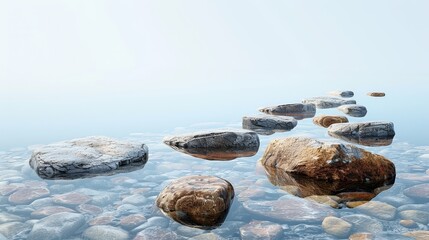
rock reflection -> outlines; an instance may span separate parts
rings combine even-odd
[[[257,153],[257,149],[255,150],[215,150],[207,149],[189,148],[189,149],[172,146],[169,146],[175,150],[197,158],[208,160],[213,160],[226,161],[231,160],[242,157],[249,157],[253,156]]]
[[[337,208],[344,206],[352,207],[355,205],[348,203],[354,202],[362,204],[365,203],[375,197],[379,193],[388,189],[393,185],[395,179],[392,179],[381,182],[373,183],[362,183],[338,181],[323,181],[317,180],[304,176],[285,172],[285,171],[276,168],[264,166],[266,175],[272,184],[291,194],[299,197],[306,198]]]
[[[347,136],[339,135],[334,133],[328,132],[328,134],[332,137],[351,143],[357,144],[365,146],[387,146],[392,144],[393,140],[393,136],[391,137],[365,137],[351,136]]]

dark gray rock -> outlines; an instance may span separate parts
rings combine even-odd
[[[338,91],[333,91],[329,92],[330,95],[339,97],[348,98],[352,97],[354,96],[354,92],[352,91],[342,91],[336,90]]]
[[[338,98],[330,97],[315,97],[313,98],[305,99],[301,102],[304,103],[309,104],[313,104],[318,108],[322,109],[340,107],[338,106],[349,104],[356,104],[356,101],[354,100],[346,100]]]
[[[376,121],[372,122],[352,123],[341,123],[333,124],[328,128],[328,132],[332,137],[332,135],[337,136],[345,136],[355,138],[377,138],[375,137],[384,138],[393,138],[395,134],[394,128],[394,124],[391,122],[381,122]]]
[[[40,177],[45,178],[69,178],[88,177],[103,174],[112,174],[120,172],[126,172],[142,168],[147,161],[148,157],[148,149],[146,145],[140,143],[121,141],[105,137],[94,136],[83,138],[60,142],[43,146],[34,150],[29,162],[31,167],[35,170]]]
[[[337,109],[350,116],[355,117],[363,117],[367,114],[367,110],[365,106],[353,104],[348,104],[340,106]]]
[[[314,104],[308,103],[310,104],[300,103],[294,103],[292,104],[286,104],[273,106],[262,108],[259,109],[259,111],[267,114],[285,116],[289,116],[293,117],[297,119],[309,118],[314,116],[316,112],[316,107]]]
[[[289,131],[293,129],[297,124],[297,120],[292,117],[282,116],[257,115],[259,116],[250,116],[252,117],[247,116],[243,117],[242,123],[242,127],[245,129],[252,130],[260,134],[264,134],[269,133]]]
[[[38,222],[33,225],[33,228],[29,234],[28,239],[32,239],[37,240],[41,239],[50,240],[64,239],[65,238],[76,232],[79,228],[85,224],[85,218],[82,214],[74,213],[63,212],[51,215],[42,219]]]
[[[177,136],[168,136],[164,138],[163,142],[178,151],[196,157],[210,160],[231,160],[240,157],[246,157],[255,155],[259,148],[259,137],[255,132],[242,130],[216,130],[218,131],[201,132]]]

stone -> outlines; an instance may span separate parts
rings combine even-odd
[[[342,192],[336,195],[343,201],[369,201],[375,197],[376,195],[375,193],[365,192]]]
[[[156,203],[163,213],[178,222],[184,225],[204,229],[212,229],[221,225],[226,218],[234,196],[234,190],[232,185],[224,179],[212,176],[187,176],[178,179],[172,182],[165,188],[161,192],[156,199]]]
[[[418,227],[417,223],[415,221],[407,219],[408,220],[400,220],[399,224],[404,227],[409,228],[414,228]]]
[[[367,110],[365,106],[353,104],[348,104],[340,106],[337,109],[346,114],[353,117],[363,117],[367,114]]]
[[[411,220],[412,220],[416,222],[424,224],[428,224],[429,222],[429,213],[424,211],[416,210],[405,210],[400,212],[399,211],[399,215],[402,219]]]
[[[27,232],[31,229],[31,225],[25,223],[17,222],[10,222],[6,223],[0,224],[0,236],[2,235],[7,239],[25,239],[24,237],[26,232]]]
[[[70,192],[65,194],[55,195],[53,197],[53,201],[58,204],[69,205],[77,205],[84,204],[92,200],[90,196],[77,192]]]
[[[30,165],[41,178],[62,178],[69,179],[85,177],[89,177],[106,174],[107,175],[122,172],[128,172],[142,168],[147,161],[148,157],[148,150],[147,146],[141,143],[121,141],[106,137],[97,136],[89,137],[60,142],[43,146],[34,150],[29,161]]]
[[[145,229],[138,233],[134,239],[135,240],[151,240],[155,239],[160,240],[172,240],[179,239],[178,235],[175,233],[171,231],[166,228],[163,228],[158,226],[154,226]]]
[[[407,237],[410,237],[416,240],[425,240],[429,239],[429,231],[425,231],[421,230],[419,231],[415,231],[404,233],[403,235]]]
[[[351,215],[347,215],[340,218],[342,219],[352,224],[353,224],[353,231],[355,232],[359,232],[378,233],[383,232],[383,224],[379,221],[371,217],[365,215],[359,214],[353,214]]]
[[[372,121],[374,122],[350,123],[341,123],[333,124],[328,128],[328,132],[331,136],[333,135],[346,136],[356,138],[373,138],[377,137],[382,138],[393,138],[395,134],[394,128],[394,124],[391,122],[386,122]]]
[[[373,183],[380,183],[392,182],[395,177],[395,167],[392,162],[380,155],[374,154],[363,149],[358,148],[352,145],[348,145],[332,143],[324,143],[313,139],[301,137],[289,137],[289,138],[273,140],[268,146],[263,156],[260,161],[265,166],[274,168],[278,168],[284,171],[300,175],[307,176],[314,179],[321,180],[348,182]]]
[[[206,233],[202,234],[189,238],[191,240],[222,240],[224,239],[220,236],[214,233]]]
[[[301,102],[307,104],[313,104],[318,108],[323,109],[330,108],[334,108],[342,105],[349,104],[356,104],[356,101],[354,100],[345,100],[340,98],[328,97],[315,97],[313,98],[305,99]]]
[[[260,134],[268,135],[275,132],[283,132],[292,130],[297,124],[297,121],[293,117],[281,116],[257,115],[259,116],[247,116],[243,117],[242,121],[242,125],[243,129],[252,130]]]
[[[19,222],[23,220],[23,218],[19,216],[5,212],[1,211],[3,212],[0,212],[0,224],[10,222]]]
[[[357,233],[353,234],[349,236],[349,240],[372,240],[374,239],[374,235],[370,233]]]
[[[124,229],[132,229],[139,226],[140,225],[145,222],[146,222],[146,218],[141,214],[131,214],[120,219],[119,225],[120,224]]]
[[[362,205],[367,203],[369,201],[348,201],[347,203],[346,201],[346,206],[349,208],[354,208]]]
[[[247,157],[255,155],[259,148],[259,138],[256,132],[244,130],[216,130],[218,131],[202,132],[176,136],[168,136],[164,138],[163,142],[178,151],[195,157],[210,160],[231,160],[240,157]]]
[[[90,220],[88,224],[91,226],[98,225],[105,225],[112,224],[115,218],[113,215],[105,214],[107,215],[104,215],[98,216]]]
[[[312,195],[305,198],[306,199],[314,201],[318,203],[327,205],[333,208],[339,208],[339,206],[338,202],[339,201],[333,200],[338,198],[336,196],[322,195]]]
[[[253,221],[239,228],[241,239],[243,240],[272,239],[282,239],[283,234],[283,230],[281,225],[267,221],[259,221],[253,220]]]
[[[77,211],[82,212],[80,213],[85,213],[93,215],[97,215],[102,213],[103,211],[103,209],[95,205],[89,204],[82,204],[77,207]]]
[[[122,203],[128,204],[132,204],[137,206],[140,205],[144,204],[146,202],[146,198],[142,195],[136,194],[125,197],[122,201]]]
[[[36,210],[31,213],[31,216],[37,218],[41,218],[49,216],[56,213],[65,212],[76,212],[72,209],[60,206],[48,206]]]
[[[27,188],[23,188],[19,189],[11,194],[8,199],[10,203],[17,204],[28,204],[37,199],[42,198],[47,196],[51,193],[50,192],[46,187],[35,188],[31,188],[25,187]]]
[[[85,224],[85,218],[82,214],[74,213],[63,212],[61,213],[57,213],[44,218],[34,224],[32,229],[27,238],[36,240],[40,239],[49,240],[60,239],[64,239],[69,236],[76,232],[79,228]]]
[[[342,116],[326,115],[320,115],[313,118],[313,123],[315,124],[326,128],[335,123],[347,123],[348,121],[347,117]]]
[[[348,98],[349,98],[354,96],[354,92],[352,91],[343,91],[335,90],[337,91],[333,91],[329,92],[330,95],[339,97]]]
[[[383,220],[393,220],[396,214],[396,208],[393,206],[386,203],[375,201],[371,201],[359,206],[355,208],[366,214],[376,217]]]
[[[405,189],[403,193],[407,196],[411,198],[428,201],[429,199],[429,183],[425,183],[423,184],[419,184]]]
[[[107,225],[95,225],[97,226],[92,226],[86,229],[83,233],[83,235],[84,239],[93,240],[107,240],[105,239],[114,240],[125,240],[129,239],[129,234],[125,231],[120,228],[115,227]]]
[[[260,108],[259,111],[267,114],[283,116],[289,116],[293,117],[298,120],[306,118],[310,118],[314,116],[316,112],[316,106],[313,104],[294,103],[292,104],[287,104],[272,106],[270,107]]]
[[[377,97],[384,97],[385,95],[385,93],[383,92],[371,92],[367,93],[368,96]]]
[[[324,220],[323,219],[322,226],[326,233],[330,234],[337,237],[343,238],[348,237],[349,234],[352,227],[352,224],[349,223],[340,218],[335,217],[331,216],[327,216]]]
[[[289,197],[287,198],[269,201],[256,201],[250,200],[243,203],[243,207],[249,212],[257,215],[280,221],[291,222],[304,222],[308,223],[321,222],[326,216],[331,215],[335,215],[333,211],[330,207],[320,204],[315,203],[312,201],[307,201],[307,200],[294,197]]]

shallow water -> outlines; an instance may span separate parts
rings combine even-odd
[[[157,237],[185,239],[208,233],[216,234],[221,239],[241,239],[240,229],[254,220],[264,220],[282,226],[281,239],[335,239],[336,237],[325,232],[320,220],[294,220],[294,216],[290,216],[290,221],[264,216],[263,209],[257,202],[296,199],[303,203],[303,208],[296,211],[297,216],[307,213],[313,209],[304,207],[306,200],[292,195],[287,191],[271,183],[262,166],[257,163],[270,140],[292,136],[305,136],[327,141],[342,142],[329,136],[324,128],[314,125],[310,118],[299,120],[297,125],[292,131],[259,136],[261,143],[258,153],[251,157],[244,157],[229,161],[210,161],[197,158],[175,151],[161,142],[166,132],[152,134],[134,133],[120,138],[144,142],[149,148],[149,159],[144,168],[131,172],[90,178],[69,180],[47,180],[39,178],[28,165],[32,147],[0,151],[0,233],[9,239],[25,239],[35,223],[46,215],[37,211],[48,206],[65,206],[68,211],[79,212],[85,215],[86,224],[77,231],[70,234],[63,239],[80,239],[87,228],[96,224],[109,225],[125,230],[132,240],[139,232],[154,226],[162,227]],[[389,146],[358,146],[375,153],[383,155],[395,163],[397,175],[393,186],[382,190],[371,200],[388,204],[394,207],[394,218],[388,219],[366,209],[341,207],[337,209],[322,205],[326,215],[333,215],[344,219],[357,218],[363,214],[373,220],[372,225],[354,224],[348,235],[358,232],[371,232],[379,238],[400,238],[404,233],[416,230],[429,230],[429,219],[417,222],[414,228],[403,227],[399,223],[402,218],[400,212],[406,210],[420,210],[429,214],[428,201],[404,195],[404,190],[416,185],[429,182],[429,143],[421,138],[421,133],[415,133],[416,138],[409,138],[409,132],[418,128],[407,123],[405,116],[400,118],[389,110],[388,104],[393,104],[389,95],[384,98],[373,98],[360,94],[353,98],[360,104],[367,107],[369,113],[363,118],[355,118],[348,116],[350,122],[373,120],[394,121],[397,135]],[[225,221],[221,226],[213,230],[201,230],[183,226],[164,216],[154,204],[156,196],[170,181],[186,175],[214,175],[230,181],[236,190],[233,204]],[[241,123],[238,118],[235,122],[200,123],[185,127],[178,128],[167,134],[174,134],[222,128],[241,128]],[[49,193],[31,200],[13,201],[10,196],[21,187],[32,189],[43,188],[49,189]],[[57,200],[63,195],[71,192],[80,193],[78,199],[73,203]],[[133,214],[143,215],[144,219],[133,225],[124,223],[126,217]],[[335,109],[318,109],[317,114],[343,114]],[[260,214],[250,211],[245,206],[261,207],[257,210]],[[395,122],[398,118],[404,120]]]

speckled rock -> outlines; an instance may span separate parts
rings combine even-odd
[[[31,188],[25,187],[27,188],[23,188],[19,189],[11,194],[8,199],[10,203],[17,204],[28,204],[37,199],[42,198],[49,195],[50,191],[45,187]]]
[[[62,212],[51,215],[42,219],[38,222],[34,224],[32,229],[29,234],[28,239],[37,240],[42,239],[46,240],[63,239],[72,234],[78,229],[85,224],[85,218],[82,214]]]
[[[339,97],[348,98],[352,97],[354,96],[354,92],[352,91],[345,91],[335,90],[337,91],[333,91],[329,92],[330,95]]]
[[[161,240],[172,240],[179,239],[178,235],[174,232],[167,229],[168,228],[163,228],[158,226],[154,226],[145,229],[138,233],[134,239],[135,240],[154,240],[152,239]]]
[[[394,126],[392,122],[364,122],[360,123],[342,123],[332,124],[328,129],[328,133],[333,135],[346,136],[357,138],[367,138],[382,137],[380,138],[387,137],[392,137],[395,135]]]
[[[342,105],[349,104],[356,104],[356,101],[354,100],[345,100],[340,98],[328,97],[315,97],[313,98],[305,99],[301,102],[303,103],[310,104],[315,104],[317,108],[325,109],[326,108],[334,108]]]
[[[178,136],[169,136],[164,138],[163,142],[178,151],[196,157],[210,160],[231,160],[240,157],[246,157],[255,155],[259,148],[259,137],[255,132],[243,130],[217,130],[219,131],[202,132]]]
[[[289,138],[274,140],[268,146],[261,160],[261,162],[264,166],[278,168],[284,171],[311,177],[320,180],[337,180],[345,182],[357,182],[368,183],[385,182],[395,178],[395,167],[392,162],[380,155],[374,154],[351,145],[328,143],[324,143],[310,138],[294,137]]]
[[[429,231],[413,231],[411,232],[405,233],[402,235],[409,237],[411,237],[416,240],[425,240],[429,239]]]
[[[368,96],[377,97],[384,97],[385,95],[385,93],[383,92],[371,92],[367,93]]]
[[[260,134],[263,134],[269,132],[280,132],[289,131],[293,129],[297,125],[297,121],[293,117],[281,116],[259,115],[257,116],[247,116],[243,117],[242,121],[242,125],[243,129],[252,130]]]
[[[242,240],[249,240],[268,239],[266,240],[275,239],[281,239],[283,234],[283,230],[281,225],[267,221],[255,221],[255,220],[241,227],[240,228],[240,235]]]
[[[405,220],[400,220],[399,224],[404,227],[409,228],[414,228],[418,227],[417,223],[415,221],[411,220],[407,220],[409,219]]]
[[[355,232],[359,232],[378,233],[383,232],[383,224],[379,221],[371,217],[365,215],[359,214],[354,214],[350,215],[347,215],[340,218],[342,219],[352,224],[353,224],[353,231]]]
[[[232,185],[226,180],[212,176],[186,176],[178,179],[170,183],[158,196],[156,200],[157,205],[165,215],[169,216],[174,220],[187,226],[205,229],[211,229],[220,226],[226,218],[234,196],[234,190]]]
[[[327,233],[337,237],[344,238],[348,236],[353,225],[349,223],[340,218],[335,217],[331,216],[328,216],[323,220],[322,225],[323,228]]]
[[[386,203],[375,201],[371,201],[367,203],[359,206],[360,207],[355,208],[366,214],[385,220],[393,220],[396,214],[396,208]]]
[[[326,128],[333,124],[338,123],[347,123],[348,121],[347,117],[341,116],[324,115],[320,115],[313,118],[313,123],[315,124]]]
[[[425,184],[421,184],[413,186],[409,188],[405,189],[403,193],[407,196],[411,198],[419,199],[424,200],[429,200],[429,183],[423,183]]]
[[[424,224],[428,224],[429,222],[429,213],[424,211],[414,210],[406,210],[399,212],[399,216],[403,219],[413,220],[413,221]]]
[[[146,145],[140,143],[121,141],[105,137],[87,137],[66,141],[60,142],[44,146],[34,150],[29,162],[31,167],[35,170],[40,177],[45,178],[72,178],[89,177],[102,174],[113,174],[119,172],[126,172],[142,168],[147,161],[148,155],[148,149]]]
[[[337,109],[350,116],[355,117],[363,117],[367,114],[367,110],[365,106],[353,104],[348,104],[340,106]]]
[[[107,240],[105,239],[114,240],[125,240],[129,239],[129,237],[128,233],[120,228],[115,227],[107,225],[97,225],[88,228],[83,232],[83,236],[85,239],[92,240]]]
[[[313,104],[294,103],[292,104],[287,104],[272,106],[270,107],[260,108],[259,111],[267,114],[285,116],[289,116],[293,117],[297,119],[309,118],[314,116],[316,112],[316,106]]]

